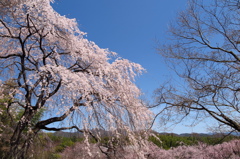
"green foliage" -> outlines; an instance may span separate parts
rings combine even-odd
[[[11,80],[4,82],[4,84],[0,86],[1,91],[0,96],[0,156],[4,158],[4,156],[6,156],[10,149],[10,140],[15,128],[17,124],[21,118],[24,112],[24,109],[18,105],[14,104],[10,105],[15,99],[14,98],[14,94],[11,94],[11,89],[15,87],[16,84]],[[44,109],[40,109],[31,121],[32,126],[38,122],[41,118],[42,117],[45,110]],[[27,132],[27,128],[23,131]],[[9,104],[10,106],[8,107]]]
[[[63,150],[67,147],[73,146],[74,144],[74,143],[71,139],[63,138],[63,141],[61,143],[61,145],[60,143],[57,147],[56,145],[55,151],[58,152],[63,152]]]
[[[60,153],[64,151],[65,147],[64,147],[60,145],[59,145],[55,147],[55,152]]]
[[[183,145],[187,145],[189,146],[196,145],[200,142],[204,143],[208,145],[214,145],[229,141],[235,139],[240,139],[240,137],[234,136],[229,135],[231,136],[224,137],[223,135],[219,135],[203,136],[197,134],[193,134],[190,136],[179,136],[173,134],[169,134],[165,135],[155,135],[158,137],[150,136],[148,140],[152,142],[159,147],[160,147],[167,150],[171,148],[176,147]]]
[[[152,142],[159,147],[162,147],[162,142],[157,136],[157,138],[154,136],[150,136],[148,140]]]
[[[56,146],[58,145],[61,140],[56,141],[52,141],[50,137],[49,136],[53,133],[46,133],[42,132],[38,134],[37,138],[35,138],[31,147],[30,148],[28,156],[29,158],[40,159],[56,159],[61,158],[61,155],[56,152],[55,151]]]
[[[172,148],[173,147],[177,147],[183,145],[192,145],[197,144],[197,141],[192,139],[193,138],[185,137],[177,136],[173,135],[169,134],[171,135],[157,135],[158,138],[153,137],[153,136],[148,139],[158,146],[162,148],[167,150],[168,149]]]
[[[197,141],[198,142],[207,143],[205,144],[211,145],[222,144],[223,142],[227,142],[232,140],[235,139],[240,139],[240,137],[231,135],[227,136],[225,136],[221,134],[214,134],[216,135],[206,136],[196,136],[190,137],[193,139]]]
[[[59,154],[51,154],[49,159],[57,159],[61,158],[61,155]]]
[[[105,136],[107,137],[102,137],[101,142],[103,144],[107,145],[110,139],[108,138],[110,137]]]
[[[43,108],[39,109],[39,110],[34,116],[31,121],[31,125],[34,126],[36,123],[37,125],[38,120],[39,122],[42,117],[44,113],[45,109]],[[16,114],[16,120],[19,121],[24,113],[25,110],[21,108],[17,111],[19,112]]]
[[[11,81],[7,81],[2,85],[0,87],[1,91],[0,96],[0,156],[4,157],[7,156],[7,152],[9,152],[10,146],[10,142],[11,134],[13,133],[13,129],[17,122],[16,115],[18,112],[17,107],[15,106],[8,107],[8,105],[12,102],[14,101],[13,96],[10,95],[11,89],[13,86],[14,88],[14,83]]]
[[[12,126],[13,123],[11,123],[15,120],[14,116],[15,118],[15,114],[13,114],[14,110],[13,109],[9,109],[5,106],[9,103],[13,101],[12,100],[10,97],[11,96],[5,95],[4,94],[3,98],[0,99],[0,111],[1,109],[0,118],[0,122],[5,126]],[[0,132],[1,134],[3,130],[0,130]]]
[[[54,135],[53,133],[46,133],[46,135],[52,140],[50,141],[57,142],[61,141],[62,137]]]
[[[35,159],[57,159],[61,158],[61,153],[68,147],[73,147],[77,142],[81,142],[82,143],[84,139],[83,137],[78,137],[75,135],[71,136],[70,134],[68,137],[63,136],[59,136],[54,133],[47,133],[43,132],[39,134],[38,138],[39,139],[34,141],[33,149],[33,153],[34,152],[32,157]],[[150,136],[149,140],[158,146],[166,150],[169,150],[170,148],[177,147],[183,145],[190,145],[188,146],[197,145],[200,141],[209,145],[213,145],[228,141],[235,139],[240,139],[240,137],[232,136],[230,136],[223,138],[223,136],[219,135],[204,136],[197,134],[192,134],[189,136],[181,136],[173,134],[167,134],[163,135],[156,135],[156,137]],[[111,139],[112,138],[106,136],[101,138],[101,144],[103,144],[107,145]],[[127,145],[131,144],[128,140],[127,138],[123,138],[124,143]],[[90,138],[90,143],[94,144],[96,142],[94,139]]]
[[[58,136],[52,133],[44,133],[44,135],[43,133],[41,138],[45,138],[43,136],[46,135],[47,135],[48,138],[49,136],[50,141],[51,141],[56,144],[55,145],[52,152],[54,154],[60,153],[64,151],[66,147],[71,147],[77,142],[82,142],[83,140],[83,138],[78,138],[75,136],[68,137]]]

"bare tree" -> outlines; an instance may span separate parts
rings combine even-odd
[[[50,4],[51,0],[37,0],[33,1],[25,0],[1,0],[0,5],[0,55],[1,79],[6,80],[10,79],[18,84],[12,88],[15,99],[6,104],[8,109],[14,105],[23,108],[24,112],[17,124],[11,138],[11,146],[9,158],[25,158],[34,136],[41,130],[48,130],[55,131],[71,129],[75,129],[83,133],[85,137],[85,146],[88,147],[88,138],[92,136],[98,141],[100,134],[93,134],[91,130],[103,129],[112,132],[110,133],[118,139],[126,135],[133,144],[138,142],[135,138],[134,134],[136,130],[145,129],[151,118],[151,113],[142,103],[138,97],[142,94],[133,82],[136,75],[141,73],[144,69],[138,64],[130,62],[126,59],[118,58],[116,54],[104,49],[99,48],[95,43],[84,38],[84,33],[79,30],[75,19],[70,19],[60,15],[54,11]],[[32,122],[36,115],[42,108],[45,112],[44,119],[36,123]],[[58,127],[56,122],[63,122]]]
[[[195,116],[194,120],[209,117],[217,121],[221,125],[226,126],[236,131],[240,131],[240,75],[240,8],[240,4],[239,0],[214,0],[210,1],[196,0],[190,0],[187,9],[179,14],[175,22],[171,24],[169,31],[170,33],[170,39],[167,44],[160,45],[159,49],[159,53],[168,60],[175,70],[179,78],[183,79],[182,87],[174,85],[166,85],[156,90],[158,108],[162,108],[162,112],[157,115],[165,113],[168,117],[175,113],[179,113],[178,117],[184,118],[190,115]]]

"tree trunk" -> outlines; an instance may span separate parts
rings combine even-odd
[[[8,158],[11,159],[25,159],[29,148],[34,138],[35,134],[34,132],[26,130],[27,126],[28,128],[29,120],[30,122],[34,115],[34,111],[27,109],[24,113],[22,117],[18,123],[13,134],[11,138],[10,144],[10,150]],[[25,132],[26,131],[28,132]]]

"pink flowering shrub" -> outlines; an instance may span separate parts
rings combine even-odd
[[[240,140],[232,140],[232,141],[221,143],[223,144],[214,145],[214,146],[201,143],[197,145],[193,146],[181,146],[167,150],[161,149],[156,147],[156,145],[150,143],[149,146],[149,157],[156,159],[206,159],[240,159]]]
[[[91,158],[98,158],[100,159],[105,157],[105,156],[100,150],[96,144],[90,144],[89,147],[86,147],[85,144],[81,143],[77,142],[79,143],[77,143],[72,147],[68,147],[63,151],[65,152],[61,153],[61,158],[68,159],[74,159],[72,158],[76,159]],[[88,150],[91,150],[90,154],[89,152],[88,154]]]
[[[222,143],[214,146],[201,143],[197,145],[193,146],[181,146],[167,150],[162,149],[157,146],[152,142],[148,142],[145,147],[141,147],[139,152],[136,147],[128,146],[116,150],[115,155],[113,153],[110,158],[121,159],[133,159],[137,158],[156,159],[240,159],[240,140],[233,140],[231,141]],[[78,143],[74,145],[76,146],[66,148],[64,152],[60,156],[65,159],[85,159],[83,158],[92,159],[107,159],[106,155],[102,153],[96,144],[90,144],[89,146],[90,154],[87,149],[86,151],[86,147],[82,143]],[[140,150],[144,154],[139,155]]]
[[[114,150],[110,150],[105,147],[100,146],[100,149],[99,147],[97,144],[89,144],[87,148],[84,143],[80,143],[78,142],[72,147],[67,147],[61,154],[61,158],[64,159],[105,159],[109,158],[114,159],[129,159],[134,158],[132,159],[139,158],[141,155],[138,150],[137,152],[134,148],[135,147],[127,146],[123,148],[118,148]],[[144,158],[144,153],[142,153],[142,158]],[[102,153],[105,152],[106,154]],[[102,149],[103,152],[101,152]],[[108,156],[106,155],[107,153],[108,155]]]

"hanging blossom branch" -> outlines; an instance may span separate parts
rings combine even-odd
[[[17,102],[23,111],[20,119],[16,125],[14,132],[11,138],[11,148],[9,154],[12,158],[25,158],[32,141],[34,137],[41,129],[59,131],[69,129],[75,129],[86,134],[85,137],[92,136],[91,130],[103,129],[119,139],[128,136],[132,143],[137,144],[141,137],[136,135],[137,132],[144,131],[148,128],[152,118],[152,113],[144,105],[140,99],[141,92],[134,83],[135,77],[145,71],[140,65],[118,57],[116,53],[111,52],[107,49],[100,48],[93,42],[86,40],[84,32],[80,31],[75,19],[70,19],[60,15],[50,6],[51,0],[42,0],[30,1],[26,0],[16,1],[11,1],[3,0],[0,4],[0,43],[1,49],[0,53],[1,73],[1,78],[7,80],[12,78],[17,85],[15,97]],[[38,113],[42,111],[46,119],[33,122]],[[47,127],[48,124],[60,122],[64,125],[61,127]],[[10,71],[12,72],[8,76],[4,76]],[[97,132],[95,136],[100,136],[100,132]],[[69,127],[68,122],[72,124]]]

